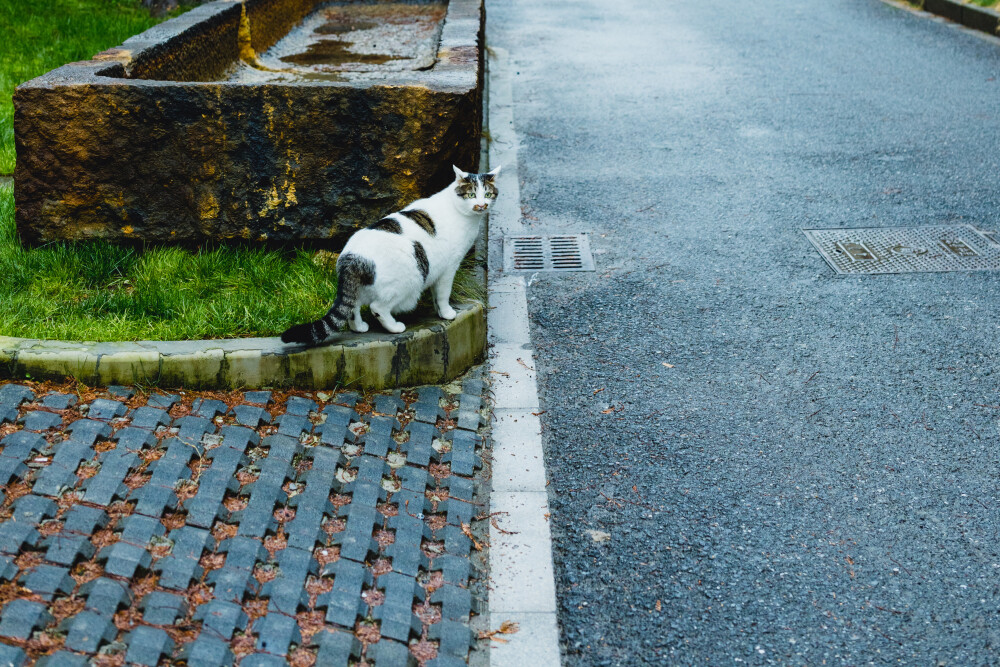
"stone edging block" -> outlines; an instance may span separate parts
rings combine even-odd
[[[196,389],[246,389],[293,386],[304,389],[354,387],[370,390],[447,382],[483,359],[486,343],[485,309],[479,304],[457,305],[458,316],[451,323],[433,317],[417,322],[402,334],[344,332],[331,344],[311,348],[284,344],[276,337],[193,341],[81,342],[0,337],[0,378],[56,379],[69,376],[93,385],[139,384]]]
[[[924,10],[944,17],[973,29],[996,35],[1000,24],[1000,15],[997,11],[974,5],[968,4],[959,0],[924,0],[923,6]]]

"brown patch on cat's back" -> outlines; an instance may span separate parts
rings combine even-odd
[[[424,211],[416,209],[412,210],[404,210],[400,213],[414,222],[424,230],[429,236],[434,236],[436,232],[435,225],[432,218]]]

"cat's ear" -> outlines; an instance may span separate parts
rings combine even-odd
[[[469,174],[463,171],[456,166],[453,165],[453,169],[458,180],[466,180]]]
[[[489,172],[485,175],[488,180],[494,180],[499,174],[501,170],[501,166],[498,165],[497,167]]]

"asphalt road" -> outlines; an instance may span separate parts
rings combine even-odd
[[[766,2],[610,0],[489,0],[490,41],[511,53],[525,229],[532,232],[589,232],[599,271],[587,274],[537,274],[528,293],[543,405],[562,645],[567,665],[754,664],[876,664],[979,665],[1000,663],[1000,540],[999,272],[836,277],[799,229],[964,222],[1000,229],[1000,43],[873,0],[770,0]]]

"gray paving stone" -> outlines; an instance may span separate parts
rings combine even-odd
[[[40,596],[45,600],[51,601],[56,593],[70,594],[76,585],[69,575],[69,569],[53,565],[41,564],[30,569],[20,580],[20,584],[32,592]]]
[[[348,432],[346,426],[340,424],[328,422],[315,427],[314,432],[319,438],[321,444],[337,448],[340,448],[344,443]]]
[[[209,528],[219,516],[228,511],[222,504],[226,491],[237,491],[240,483],[234,476],[239,465],[250,461],[245,453],[248,447],[258,444],[260,439],[257,433],[247,428],[228,426],[221,429],[222,445],[206,452],[206,456],[211,458],[211,466],[201,474],[197,494],[185,505],[188,513],[187,524]]]
[[[262,425],[268,424],[271,420],[270,414],[262,407],[247,405],[239,405],[233,408],[233,413],[238,424],[252,428],[257,428]]]
[[[434,558],[429,571],[438,571],[442,572],[445,582],[452,585],[464,587],[467,586],[471,571],[471,564],[469,559],[451,555],[452,554],[443,554]]]
[[[16,384],[7,384],[0,387],[0,405],[4,405],[17,407],[26,402],[30,402],[35,400],[35,394],[32,390],[25,386]]]
[[[104,548],[97,558],[105,561],[105,571],[109,574],[130,578],[139,570],[145,570],[150,567],[152,559],[148,549],[148,545],[153,536],[162,536],[167,531],[157,518],[134,513],[124,519],[123,529],[119,542]]]
[[[298,439],[304,433],[312,433],[313,423],[306,417],[296,415],[286,414],[276,418],[275,423],[279,426],[277,434],[292,437]]]
[[[392,503],[396,505],[400,513],[407,513],[415,515],[427,513],[429,506],[425,493],[428,483],[432,479],[426,470],[410,466],[406,466],[397,471],[397,476],[402,486],[401,490],[393,493]]]
[[[67,512],[61,531],[43,540],[41,545],[48,548],[45,557],[47,561],[61,565],[70,566],[79,560],[89,559],[93,555],[95,548],[89,540],[96,528],[105,526],[108,521],[108,516],[103,510],[85,505],[75,505]]]
[[[444,538],[445,552],[452,555],[468,558],[471,547],[471,542],[467,536],[463,533],[460,527],[453,525],[447,525],[444,529]]]
[[[415,403],[410,406],[414,412],[416,421],[432,424],[436,423],[437,419],[444,416],[442,409],[440,407],[439,401],[444,395],[442,389],[436,386],[425,386],[417,389],[418,399]]]
[[[20,571],[16,565],[14,556],[10,555],[0,555],[0,581],[12,581]]]
[[[374,659],[376,667],[415,667],[418,663],[414,657],[410,652],[407,644],[394,641],[384,638],[368,648],[366,655]]]
[[[96,653],[102,644],[112,641],[119,632],[109,616],[105,616],[91,611],[84,611],[70,618],[69,631],[66,635],[65,647],[73,651],[80,651],[88,653]]]
[[[179,590],[186,590],[193,581],[201,577],[203,571],[199,563],[202,554],[211,536],[208,530],[188,525],[170,532],[169,538],[174,542],[170,555],[158,560],[152,568],[160,573],[159,586],[170,589]]]
[[[135,390],[131,387],[116,385],[111,385],[107,387],[108,393],[117,398],[123,400],[127,400],[131,398],[135,395]]]
[[[302,640],[297,620],[294,616],[290,616],[279,613],[269,613],[254,625],[254,630],[258,637],[256,646],[258,650],[281,656],[287,655],[289,647],[292,643],[299,644]],[[245,663],[241,662],[241,667]]]
[[[344,406],[347,406],[353,409],[359,401],[360,397],[358,393],[353,391],[348,391],[339,393],[333,398],[332,402],[336,404],[340,404]]]
[[[174,643],[163,629],[140,626],[127,635],[128,650],[125,657],[126,663],[130,665],[140,665],[144,667],[154,667],[160,663],[161,659],[165,657],[169,658],[174,650]]]
[[[162,409],[148,406],[144,406],[133,410],[129,416],[131,420],[131,426],[155,431],[160,426],[168,426],[171,420],[168,413]]]
[[[139,463],[138,451],[156,446],[156,440],[152,433],[141,428],[127,427],[116,432],[113,438],[117,441],[116,448],[99,454],[100,469],[96,475],[83,483],[85,501],[105,506],[118,499],[124,499],[129,493],[128,487],[123,483],[131,468]]]
[[[62,426],[62,416],[53,413],[37,410],[29,412],[20,420],[23,424],[24,430],[38,432],[44,431]]]
[[[87,415],[89,419],[108,421],[115,418],[124,416],[127,411],[127,406],[123,403],[119,401],[107,399],[95,399],[90,405]]]
[[[472,480],[452,475],[445,480],[444,484],[448,489],[450,498],[454,498],[471,503],[474,498],[474,484]]]
[[[160,591],[155,591],[146,595],[140,604],[143,611],[143,620],[147,623],[155,625],[171,625],[186,614],[187,604],[182,596]]]
[[[27,663],[27,654],[21,649],[11,645],[0,643],[0,667],[21,667]]]
[[[108,424],[90,419],[81,419],[73,422],[67,426],[66,431],[71,433],[71,439],[92,446],[98,439],[103,440],[109,439],[112,435],[112,431]]]
[[[324,448],[314,448],[313,467],[304,475],[305,491],[289,500],[289,505],[296,508],[296,517],[285,527],[288,534],[288,547],[306,550],[311,550],[319,540],[322,534],[323,514],[332,514],[333,508],[329,500],[330,490],[334,482],[336,466],[340,458],[338,451]]]
[[[180,399],[179,395],[171,394],[151,394],[147,401],[147,406],[164,409],[169,411]]]
[[[428,559],[421,549],[421,544],[424,538],[430,536],[430,531],[424,522],[401,511],[400,513],[388,519],[388,526],[395,531],[395,541],[384,549],[386,555],[392,559],[392,566],[394,571],[413,577],[417,575],[421,569],[426,569],[429,563]]]
[[[45,495],[55,496],[59,495],[65,490],[75,488],[79,480],[76,474],[77,469],[82,461],[92,458],[95,453],[91,443],[70,438],[55,446],[55,454],[50,464],[39,473],[33,485],[33,492]]]
[[[36,663],[36,667],[88,667],[89,663],[88,657],[65,650],[61,650],[49,655],[40,657]],[[0,658],[0,667],[5,667],[5,663]]]
[[[468,589],[450,585],[445,585],[433,592],[430,599],[433,604],[442,604],[442,621],[454,621],[462,623],[467,623],[472,610],[472,598],[471,593]]]
[[[297,441],[285,436],[270,436],[264,440],[264,446],[269,446],[269,456],[263,461],[259,478],[249,488],[249,500],[245,509],[233,515],[239,522],[239,535],[262,538],[277,526],[273,514],[276,506],[285,504],[288,495],[281,488],[287,480],[293,479],[295,473],[290,463],[295,454],[301,451],[301,446]]]
[[[373,607],[371,611],[373,618],[381,621],[381,636],[405,642],[410,638],[411,633],[419,635],[421,628],[421,621],[411,612],[415,601],[424,601],[424,590],[417,582],[415,578],[394,571],[378,576],[375,586],[386,594],[383,604]]]
[[[430,626],[428,636],[439,641],[438,652],[439,657],[448,656],[460,659],[460,664],[464,665],[473,641],[473,635],[466,623],[445,619]]]
[[[253,569],[256,563],[267,559],[267,553],[260,541],[248,537],[239,536],[223,541],[218,550],[226,555],[223,567],[213,571],[208,576],[207,581],[214,586],[215,597],[219,600],[238,603],[242,602],[251,578]]]
[[[182,651],[182,657],[189,667],[230,667],[233,663],[233,655],[229,647],[229,643],[219,638],[204,633],[197,639],[184,647]]]
[[[20,599],[15,599],[5,605],[0,613],[0,637],[19,639],[29,639],[35,630],[44,628],[53,620],[51,615],[47,612],[46,605],[36,602]]]
[[[266,406],[272,403],[272,392],[268,391],[250,391],[244,393],[244,402]]]
[[[259,595],[269,600],[269,613],[274,612],[294,616],[307,599],[305,595],[305,584],[307,575],[315,571],[315,562],[312,558],[311,550],[303,550],[292,547],[287,547],[277,553],[278,574],[275,579],[264,584]]]
[[[477,398],[481,403],[485,388],[485,383],[483,379],[479,377],[469,377],[462,382],[462,391],[463,395],[471,396]]]
[[[50,393],[43,397],[39,404],[44,407],[55,410],[64,410],[76,405],[78,401],[78,397],[74,394]]]
[[[79,590],[79,595],[86,597],[86,609],[110,618],[119,608],[131,604],[132,598],[127,581],[118,581],[103,576],[82,585]]]
[[[457,475],[472,476],[477,468],[483,467],[481,461],[476,454],[476,448],[482,440],[477,434],[465,431],[457,430],[451,432],[451,450],[441,460],[451,464],[451,473]]]
[[[335,535],[334,542],[340,546],[340,557],[363,562],[370,556],[378,553],[378,546],[373,537],[374,526],[383,524],[384,518],[377,510],[374,503],[360,503],[355,500],[340,509],[340,516],[346,517],[346,526],[345,530]]]
[[[372,576],[366,567],[359,563],[342,558],[335,562],[324,566],[323,575],[333,574],[334,578],[333,588],[330,592],[317,595],[316,610],[326,610],[326,620],[352,630],[358,616],[363,613],[365,606],[361,597],[362,588],[372,585]]]
[[[426,467],[431,461],[439,459],[439,455],[432,447],[433,439],[439,435],[438,429],[431,424],[415,421],[407,425],[406,431],[410,433],[409,440],[401,446],[406,455],[407,463]]]
[[[284,667],[288,664],[283,657],[266,653],[253,653],[241,659],[240,663],[240,667]]]
[[[222,600],[216,599],[198,607],[193,616],[193,620],[199,620],[203,621],[202,633],[212,637],[216,637],[224,639],[231,639],[236,628],[245,628],[249,619],[239,604]]]
[[[200,398],[193,401],[192,406],[191,415],[211,420],[220,415],[224,415],[228,412],[228,408],[224,402],[213,399],[206,399]]]
[[[0,405],[0,425],[7,423],[16,423],[19,413],[18,408],[13,406],[5,405]]]
[[[344,427],[355,421],[359,421],[359,416],[353,408],[342,405],[329,404],[320,412],[327,417],[323,425],[334,425]]]
[[[370,420],[369,425],[369,430],[365,435],[364,453],[371,456],[378,457],[385,457],[390,449],[394,449],[396,444],[392,437],[392,430],[396,423],[395,418],[373,416]]]
[[[27,473],[28,469],[25,463],[36,453],[45,449],[48,445],[45,439],[40,435],[23,431],[17,431],[6,436],[0,442],[3,448],[0,452],[0,485],[6,485],[15,477],[21,478]]]
[[[177,507],[176,484],[179,480],[190,478],[190,471],[187,466],[192,457],[196,455],[196,450],[179,437],[168,439],[165,444],[167,449],[163,456],[152,464],[152,474],[148,482],[142,487],[134,492],[133,496],[137,501],[135,511],[140,514],[159,517],[165,508],[173,508]]]
[[[13,504],[13,518],[18,522],[26,523],[30,525],[35,526],[43,520],[55,516],[58,506],[53,500],[33,494],[28,494],[17,499]]]
[[[286,405],[286,414],[308,417],[311,412],[315,412],[319,410],[318,404],[314,401],[303,397],[293,396],[288,398]]]
[[[203,448],[202,441],[205,434],[215,433],[216,425],[211,421],[207,419],[189,414],[177,420],[173,425],[180,429],[176,437],[181,440],[186,444],[197,450],[199,454],[203,452]]]
[[[391,418],[395,418],[396,414],[404,408],[404,403],[399,397],[385,394],[377,394],[374,398],[374,407],[376,412]]]
[[[331,667],[349,664],[352,658],[360,657],[360,644],[354,635],[349,632],[336,630],[325,630],[320,632],[313,638],[313,642],[319,647],[316,664]]]

